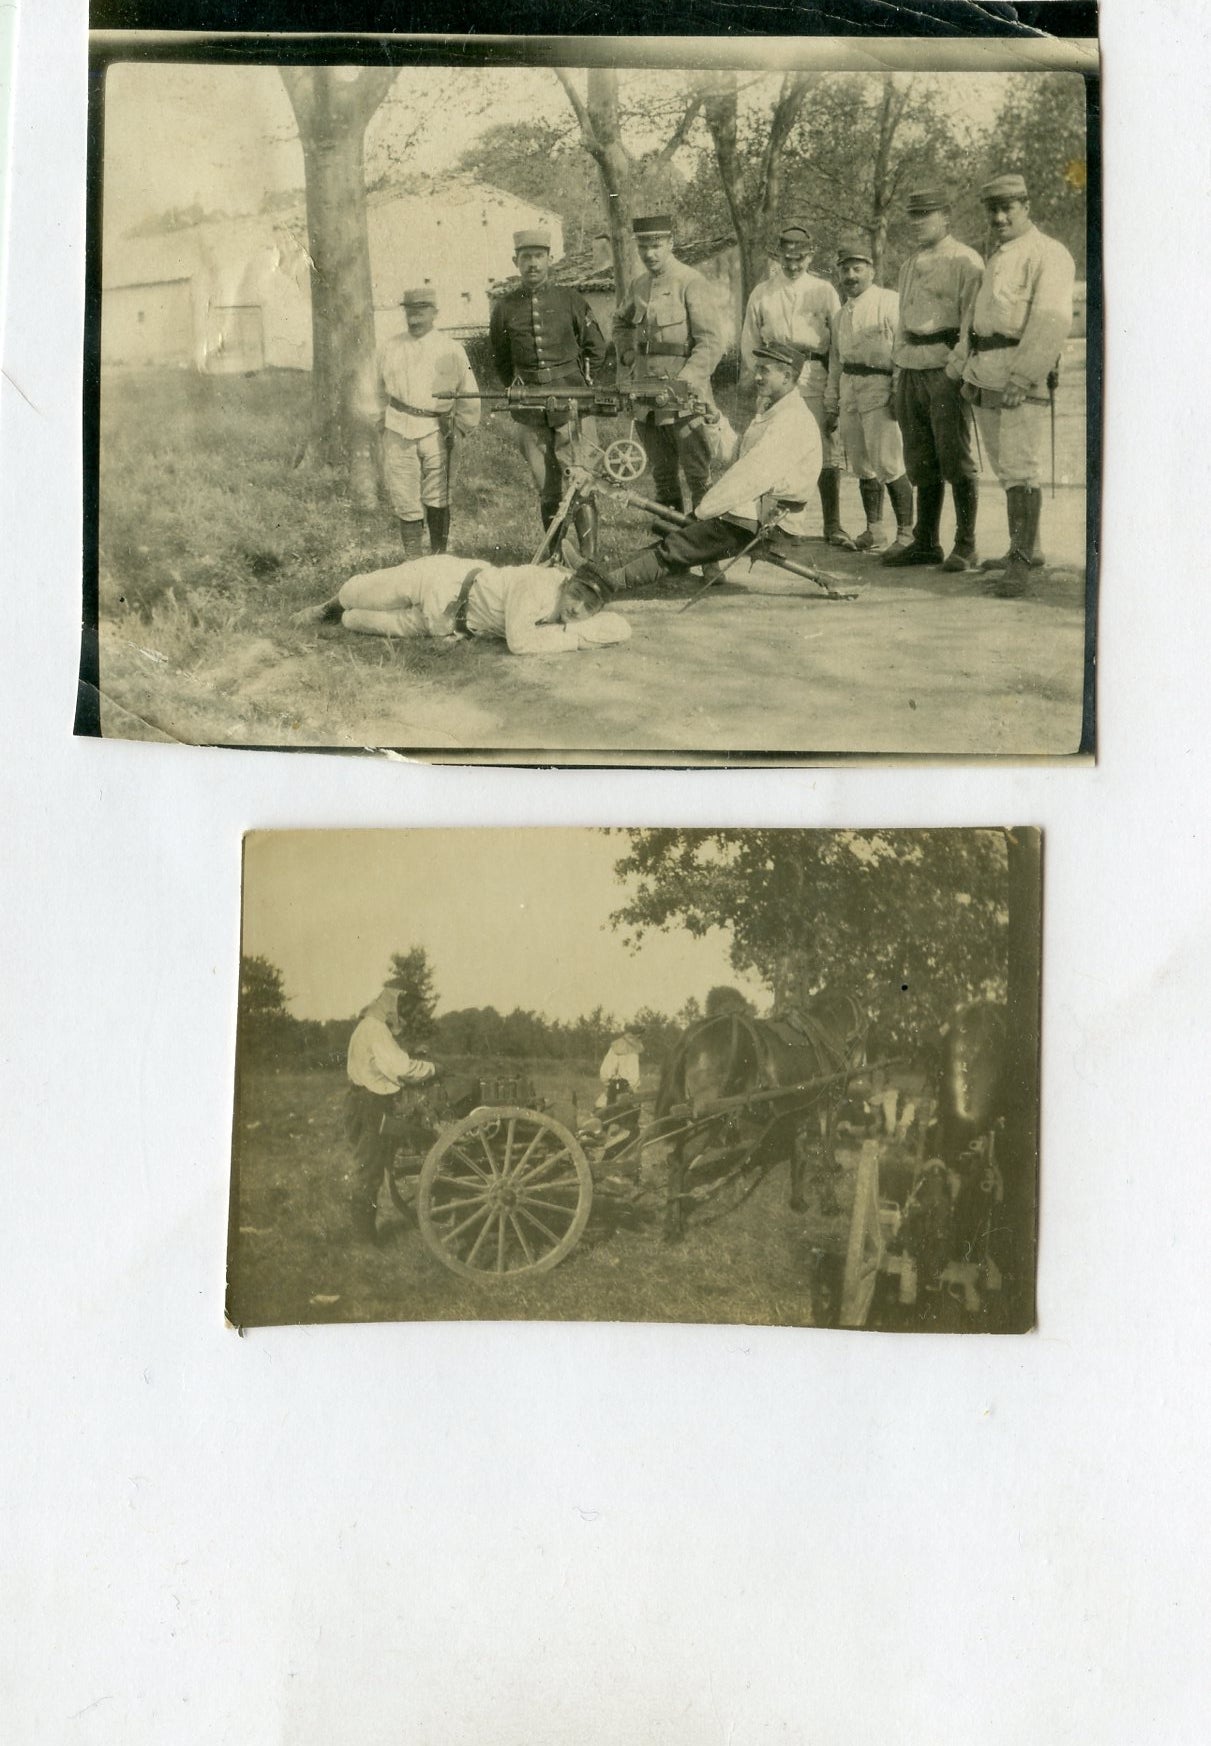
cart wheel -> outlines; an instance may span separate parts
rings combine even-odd
[[[602,463],[607,476],[616,483],[629,484],[640,478],[647,468],[647,456],[642,444],[632,437],[618,439],[608,445],[604,452]]]
[[[390,1197],[397,1210],[406,1216],[411,1216],[416,1206],[416,1188],[421,1160],[417,1154],[397,1154],[387,1169],[387,1183]]]
[[[446,1267],[468,1278],[498,1277],[544,1271],[554,1268],[574,1247],[587,1224],[592,1202],[592,1176],[584,1153],[574,1135],[548,1115],[517,1106],[481,1108],[447,1131],[429,1153],[421,1173],[416,1205],[420,1228],[427,1246]]]
[[[869,1315],[886,1249],[880,1216],[877,1142],[866,1141],[861,1148],[842,1286],[839,1317],[841,1326],[851,1328],[864,1327]]]

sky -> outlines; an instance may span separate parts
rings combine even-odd
[[[674,1014],[692,994],[701,1002],[712,985],[728,983],[765,1005],[770,997],[758,979],[737,974],[728,963],[729,935],[718,930],[700,941],[685,933],[649,933],[637,953],[628,951],[622,933],[609,927],[609,915],[628,895],[614,876],[614,864],[627,850],[627,836],[588,830],[410,830],[253,833],[245,842],[243,952],[266,958],[281,970],[292,1013],[302,1019],[347,1018],[380,991],[392,953],[423,945],[435,975],[439,1012],[470,1006],[520,1007],[569,1021],[599,1005],[624,1020],[645,1005]]]
[[[235,213],[257,211],[265,192],[302,187],[302,155],[284,86],[274,67],[193,65],[129,62],[108,69],[105,102],[105,224],[117,235],[149,215],[197,201],[207,210]],[[571,122],[569,103],[550,69],[521,67],[485,71],[480,68],[405,68],[367,134],[368,173],[384,165],[387,150],[412,173],[439,175],[449,170],[469,143],[493,123],[539,116]],[[944,73],[955,106],[972,124],[991,120],[1003,98],[1006,75],[999,73]],[[654,91],[677,88],[681,74],[635,70],[629,75]]]

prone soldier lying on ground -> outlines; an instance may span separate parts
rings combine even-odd
[[[620,643],[630,638],[630,624],[614,611],[602,611],[603,589],[594,579],[536,565],[503,567],[449,555],[434,555],[350,578],[333,598],[293,615],[295,625],[338,623],[351,632],[406,639],[478,637],[503,639],[513,654],[550,654]]]

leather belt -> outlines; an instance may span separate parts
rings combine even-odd
[[[959,342],[960,330],[957,326],[925,333],[906,329],[904,333],[904,342],[914,346],[924,346],[936,344],[944,344],[951,348]]]
[[[685,358],[691,355],[692,347],[688,342],[679,343],[665,342],[649,342],[641,341],[637,349],[640,354],[647,356],[675,356]]]
[[[435,407],[425,408],[417,407],[389,395],[387,397],[388,405],[394,410],[415,417],[436,419],[441,416],[442,410]]]
[[[855,362],[847,362],[842,364],[842,373],[847,375],[862,376],[893,376],[893,369],[888,366],[876,366]]]
[[[972,331],[970,335],[971,349],[975,352],[1013,348],[1020,344],[1020,336],[1010,336],[998,333],[983,335]]]
[[[470,635],[467,622],[470,593],[474,584],[484,569],[484,565],[477,565],[468,571],[460,586],[454,609],[454,632],[460,635]]]

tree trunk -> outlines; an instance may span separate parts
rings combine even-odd
[[[1022,829],[1008,832],[1008,960],[1005,1120],[1001,1156],[1005,1195],[1004,1214],[1010,1248],[1006,1282],[1006,1308],[1013,1331],[1025,1331],[1034,1325],[1037,1206],[1041,965],[1041,838],[1037,831]]]
[[[397,75],[390,69],[361,69],[351,79],[346,69],[290,67],[279,69],[296,116],[304,158],[309,251],[312,328],[312,443],[319,459],[345,469],[350,494],[359,505],[372,508],[377,501],[373,387],[375,344],[364,169],[365,127]]]
[[[746,308],[751,292],[764,273],[764,252],[768,233],[776,219],[781,196],[784,151],[812,79],[806,74],[784,75],[769,122],[764,153],[755,173],[752,192],[746,187],[738,149],[738,80],[735,71],[710,74],[703,102],[703,114],[712,139],[720,180],[737,240],[741,269],[742,307]]]

